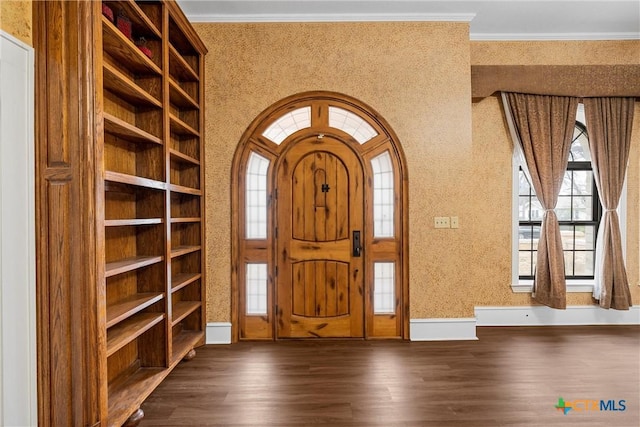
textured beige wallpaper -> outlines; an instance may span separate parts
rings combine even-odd
[[[411,317],[458,316],[470,312],[472,305],[467,297],[470,273],[467,265],[475,263],[475,255],[468,242],[472,240],[473,228],[464,222],[473,216],[467,200],[472,196],[466,184],[472,162],[469,45],[467,23],[308,23],[304,24],[195,24],[196,29],[208,47],[206,101],[208,263],[208,321],[230,321],[230,200],[229,187],[232,156],[243,132],[259,113],[278,100],[296,93],[312,90],[327,90],[341,92],[357,98],[375,109],[387,120],[398,135],[408,160],[410,211],[410,267]],[[432,224],[435,215],[458,215],[463,226],[458,230],[434,230]]]
[[[638,63],[639,42],[469,42],[467,23],[292,23],[284,24],[194,24],[209,50],[206,63],[207,232],[208,321],[230,321],[230,171],[234,151],[244,131],[259,113],[284,97],[310,90],[332,90],[356,97],[378,111],[397,133],[408,161],[410,220],[410,318],[472,317],[474,305],[530,305],[530,295],[511,293],[511,145],[497,97],[471,105],[470,90],[470,64],[597,64]],[[638,285],[640,269],[638,265],[640,160],[638,114],[636,120],[629,177],[627,260],[635,304],[640,301]],[[459,216],[460,229],[437,230],[433,228],[433,216]],[[569,294],[568,305],[592,304],[589,294]]]
[[[490,256],[490,268],[477,270],[480,279],[472,294],[472,305],[482,306],[525,305],[533,304],[529,295],[513,294],[508,286],[511,281],[510,241],[511,207],[511,143],[507,127],[502,118],[501,101],[496,97],[491,97],[473,105],[473,145],[478,147],[476,160],[488,172],[476,171],[482,178],[478,191],[482,192],[482,186],[492,190],[493,207],[497,209],[496,217],[483,223],[478,229],[477,237],[484,242],[483,249],[485,254],[483,258]],[[471,42],[471,65],[523,65],[640,64],[640,41],[561,41],[546,41],[542,42]],[[639,258],[640,232],[639,228],[640,218],[640,103],[636,103],[627,184],[627,229],[626,262],[633,301],[636,305],[640,303],[640,265]],[[572,293],[567,296],[567,305],[593,305],[590,293]],[[494,252],[499,247],[501,256]],[[484,216],[479,216],[476,221],[481,221]]]
[[[0,28],[6,32],[32,46],[32,2],[28,0],[20,1],[12,1],[2,0],[0,3]]]
[[[471,65],[604,65],[627,64],[635,65],[640,64],[640,40],[631,40],[627,41],[535,41],[481,42],[477,41],[471,42]]]

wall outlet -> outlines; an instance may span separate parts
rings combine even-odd
[[[434,227],[437,228],[450,228],[450,218],[448,217],[434,217]]]
[[[450,217],[450,226],[452,229],[456,229],[459,228],[459,220],[457,216],[454,216]]]

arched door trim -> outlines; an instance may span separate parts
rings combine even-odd
[[[300,139],[313,134],[320,138],[325,134],[339,137],[348,144],[361,160],[364,169],[366,194],[365,200],[366,220],[371,229],[363,238],[369,250],[365,252],[366,289],[365,338],[409,338],[408,245],[408,200],[406,163],[398,138],[386,121],[369,106],[349,96],[335,92],[315,91],[293,95],[277,102],[257,116],[244,133],[235,152],[232,170],[232,242],[231,263],[232,337],[234,341],[245,339],[275,339],[275,283],[276,277],[274,251],[277,236],[274,212],[277,197],[276,168],[284,153]],[[388,151],[394,175],[394,232],[392,238],[377,238],[373,236],[373,169],[370,160]],[[245,217],[247,163],[252,151],[269,161],[265,190],[267,231],[265,239],[246,238]],[[391,262],[395,266],[396,300],[396,312],[386,315],[373,313],[373,270]],[[246,296],[247,264],[266,264],[266,313],[246,315]],[[269,127],[288,114],[279,127],[265,132]],[[307,112],[298,110],[310,106],[309,122],[305,116]],[[290,117],[293,111],[299,117]]]

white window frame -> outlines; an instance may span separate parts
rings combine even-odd
[[[512,273],[511,288],[514,293],[529,293],[533,292],[533,280],[529,279],[519,279],[519,214],[518,210],[519,200],[519,177],[520,161],[518,155],[514,152],[512,158]],[[625,175],[625,180],[621,195],[621,197],[617,211],[619,216],[623,255],[626,260],[626,244],[627,238],[626,234],[627,222],[627,179]],[[567,293],[593,292],[594,283],[594,279],[566,279]]]

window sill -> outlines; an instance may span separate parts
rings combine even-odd
[[[594,282],[591,278],[591,280],[584,279],[582,280],[567,280],[567,293],[593,293]],[[533,280],[523,280],[511,285],[512,291],[515,293],[529,293],[533,292]]]

